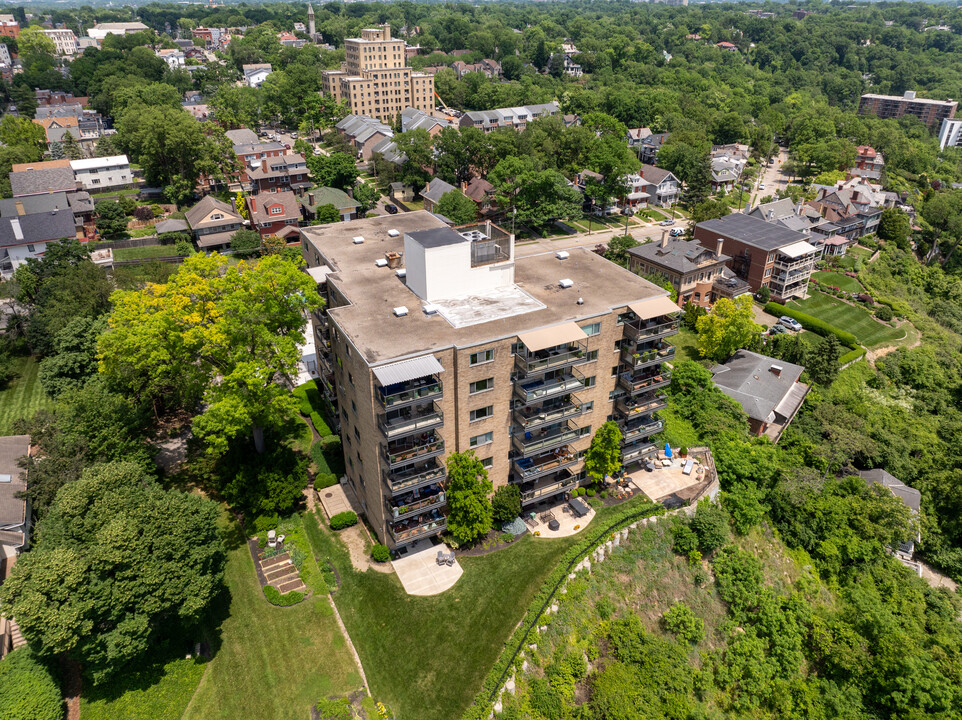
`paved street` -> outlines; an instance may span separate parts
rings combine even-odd
[[[529,256],[566,249],[581,247],[593,248],[598,244],[607,244],[612,236],[618,236],[624,234],[624,225],[617,228],[610,228],[596,231],[579,233],[561,238],[528,240],[521,241],[516,246],[516,255],[520,257]],[[659,239],[663,231],[667,232],[675,228],[685,228],[688,224],[682,220],[678,220],[675,225],[668,227],[663,227],[656,224],[648,224],[643,227],[629,227],[629,234],[642,243],[652,239]]]

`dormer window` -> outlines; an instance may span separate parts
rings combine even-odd
[[[281,214],[283,211],[283,207],[278,206],[274,206],[270,208],[270,214],[273,215]]]
[[[219,214],[214,214],[211,216],[211,220],[220,220],[224,218],[223,214],[217,213]]]

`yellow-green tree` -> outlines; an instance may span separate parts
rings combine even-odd
[[[305,313],[323,306],[315,285],[300,269],[299,264],[279,256],[268,256],[253,264],[242,262],[230,267],[222,256],[197,254],[188,258],[166,284],[150,284],[141,290],[115,292],[112,297],[114,308],[108,320],[108,329],[100,338],[98,357],[101,370],[112,382],[135,396],[152,400],[155,407],[167,402],[190,410],[203,400],[204,410],[194,418],[193,433],[204,440],[213,454],[223,453],[232,439],[250,434],[258,453],[265,451],[264,430],[278,427],[295,414],[295,404],[286,387],[296,373],[300,345],[304,342]]]
[[[718,300],[709,313],[699,318],[696,325],[698,336],[698,349],[701,356],[719,362],[724,361],[739,349],[753,345],[763,328],[754,321],[753,302],[751,296],[746,294],[732,300],[725,298]]]
[[[234,203],[237,212],[245,219],[249,219],[249,212],[242,193],[238,191],[235,196]]]

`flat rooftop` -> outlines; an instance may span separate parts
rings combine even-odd
[[[739,213],[733,213],[721,218],[713,219],[699,223],[695,227],[696,236],[702,236],[704,231],[726,236],[763,250],[772,251],[806,240],[806,235],[778,224],[768,222],[755,216]]]
[[[433,303],[439,312],[425,314],[424,303],[391,268],[375,266],[389,252],[404,253],[404,233],[444,229],[446,224],[427,211],[414,212],[304,228],[299,232],[322,258],[317,264],[310,252],[310,264],[328,265],[331,269],[326,279],[352,304],[330,309],[330,316],[371,366],[452,347],[464,348],[512,337],[524,332],[572,321],[586,321],[632,304],[668,294],[663,290],[586,249],[568,249],[569,257],[560,261],[553,252],[515,258],[515,287],[506,290],[503,298],[488,296],[454,298]],[[392,311],[401,306],[408,308],[408,315],[396,318]],[[561,288],[561,279],[573,280],[571,288]],[[364,237],[364,243],[354,244],[354,237]],[[397,238],[388,235],[392,229],[398,232]]]

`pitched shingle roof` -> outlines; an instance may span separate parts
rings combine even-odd
[[[11,192],[13,196],[26,195],[62,191],[72,191],[77,189],[77,183],[73,172],[68,163],[66,167],[36,169],[10,173]]]
[[[243,219],[234,207],[209,195],[203,198],[185,213],[186,219],[192,229],[203,228],[235,223]],[[203,222],[204,218],[213,210],[219,210],[224,213],[226,219],[214,221]]]
[[[439,202],[442,196],[448,192],[457,189],[453,186],[438,178],[432,179],[421,193],[422,198],[430,200],[435,203]]]
[[[712,370],[716,386],[728,396],[740,403],[749,417],[762,422],[771,422],[775,419],[775,410],[794,388],[798,379],[803,371],[804,367],[745,350],[739,350],[727,363],[716,365]],[[778,374],[772,369],[781,368]]]

